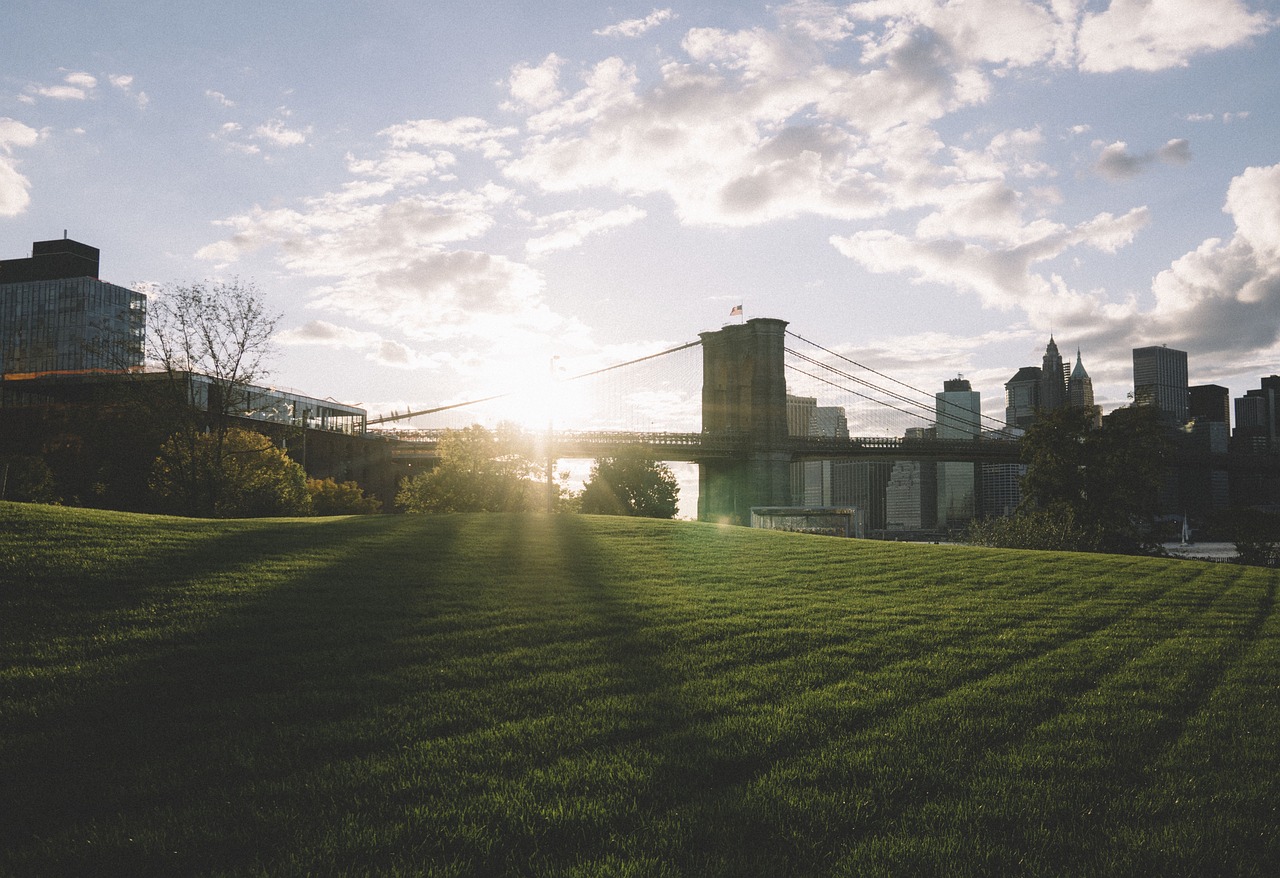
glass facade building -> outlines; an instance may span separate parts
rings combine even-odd
[[[145,329],[146,299],[141,293],[88,277],[0,283],[0,368],[8,376],[95,371],[116,371],[140,367],[143,363],[143,337]]]

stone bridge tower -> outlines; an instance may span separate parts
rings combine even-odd
[[[728,325],[717,331],[701,333],[703,352],[702,429],[708,439],[722,438],[740,441],[742,451],[727,458],[709,458],[699,461],[698,519],[748,525],[752,506],[777,506],[790,504],[790,454],[785,448],[788,436],[784,352],[786,320],[756,317],[741,324]]]

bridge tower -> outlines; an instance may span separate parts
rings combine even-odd
[[[790,454],[785,448],[788,435],[784,351],[786,320],[756,317],[741,324],[726,325],[721,330],[701,333],[703,356],[702,429],[708,440],[724,439],[737,443],[740,450],[728,458],[708,457],[699,461],[699,520],[749,524],[752,506],[781,506],[790,504]]]

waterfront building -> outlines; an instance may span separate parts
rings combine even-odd
[[[64,375],[135,369],[142,366],[146,308],[145,295],[98,279],[100,250],[65,237],[58,240],[34,242],[30,258],[0,260],[0,373],[9,378],[59,374]]]

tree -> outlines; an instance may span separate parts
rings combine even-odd
[[[314,515],[322,516],[358,514],[373,514],[381,511],[382,503],[375,497],[366,496],[362,488],[354,481],[337,482],[332,478],[306,480],[306,488],[311,500],[311,510]]]
[[[193,441],[177,433],[164,444],[153,466],[151,481],[152,490],[161,503],[176,511],[215,517],[258,517],[309,514],[311,506],[303,468],[261,434],[237,428],[228,428],[219,440],[213,433],[196,436]]]
[[[430,471],[402,480],[395,503],[409,513],[521,511],[536,508],[542,497],[540,486],[530,479],[538,470],[521,449],[518,434],[513,428],[502,426],[494,433],[477,424],[463,429],[447,432],[439,443],[439,461]]]
[[[55,502],[58,500],[52,470],[41,457],[29,455],[0,456],[0,501],[4,500],[43,503]]]
[[[678,506],[679,487],[675,476],[666,464],[642,457],[622,456],[595,460],[589,479],[582,490],[580,508],[583,513],[622,515],[670,519],[675,517]]]
[[[225,505],[215,491],[229,482],[222,470],[229,465],[227,440],[232,427],[231,417],[249,409],[250,388],[267,377],[267,364],[274,351],[270,341],[281,315],[269,312],[255,284],[234,279],[230,281],[166,285],[152,292],[148,305],[145,345],[147,361],[163,372],[162,395],[150,399],[156,415],[169,427],[167,445],[184,444],[183,454],[169,453],[171,481],[185,483],[180,493],[191,500],[194,508],[215,509]],[[214,479],[194,465],[213,467]],[[201,489],[215,492],[201,497]]]
[[[1127,406],[1109,414],[1100,428],[1093,426],[1086,410],[1069,407],[1042,414],[1022,439],[1023,459],[1029,469],[1023,481],[1024,513],[1039,509],[1043,514],[1016,524],[1022,540],[1035,524],[1047,530],[1036,538],[1052,542],[1071,534],[1075,544],[1058,547],[1117,552],[1149,550],[1154,544],[1153,520],[1157,511],[1159,491],[1171,456],[1172,441],[1154,406]]]

